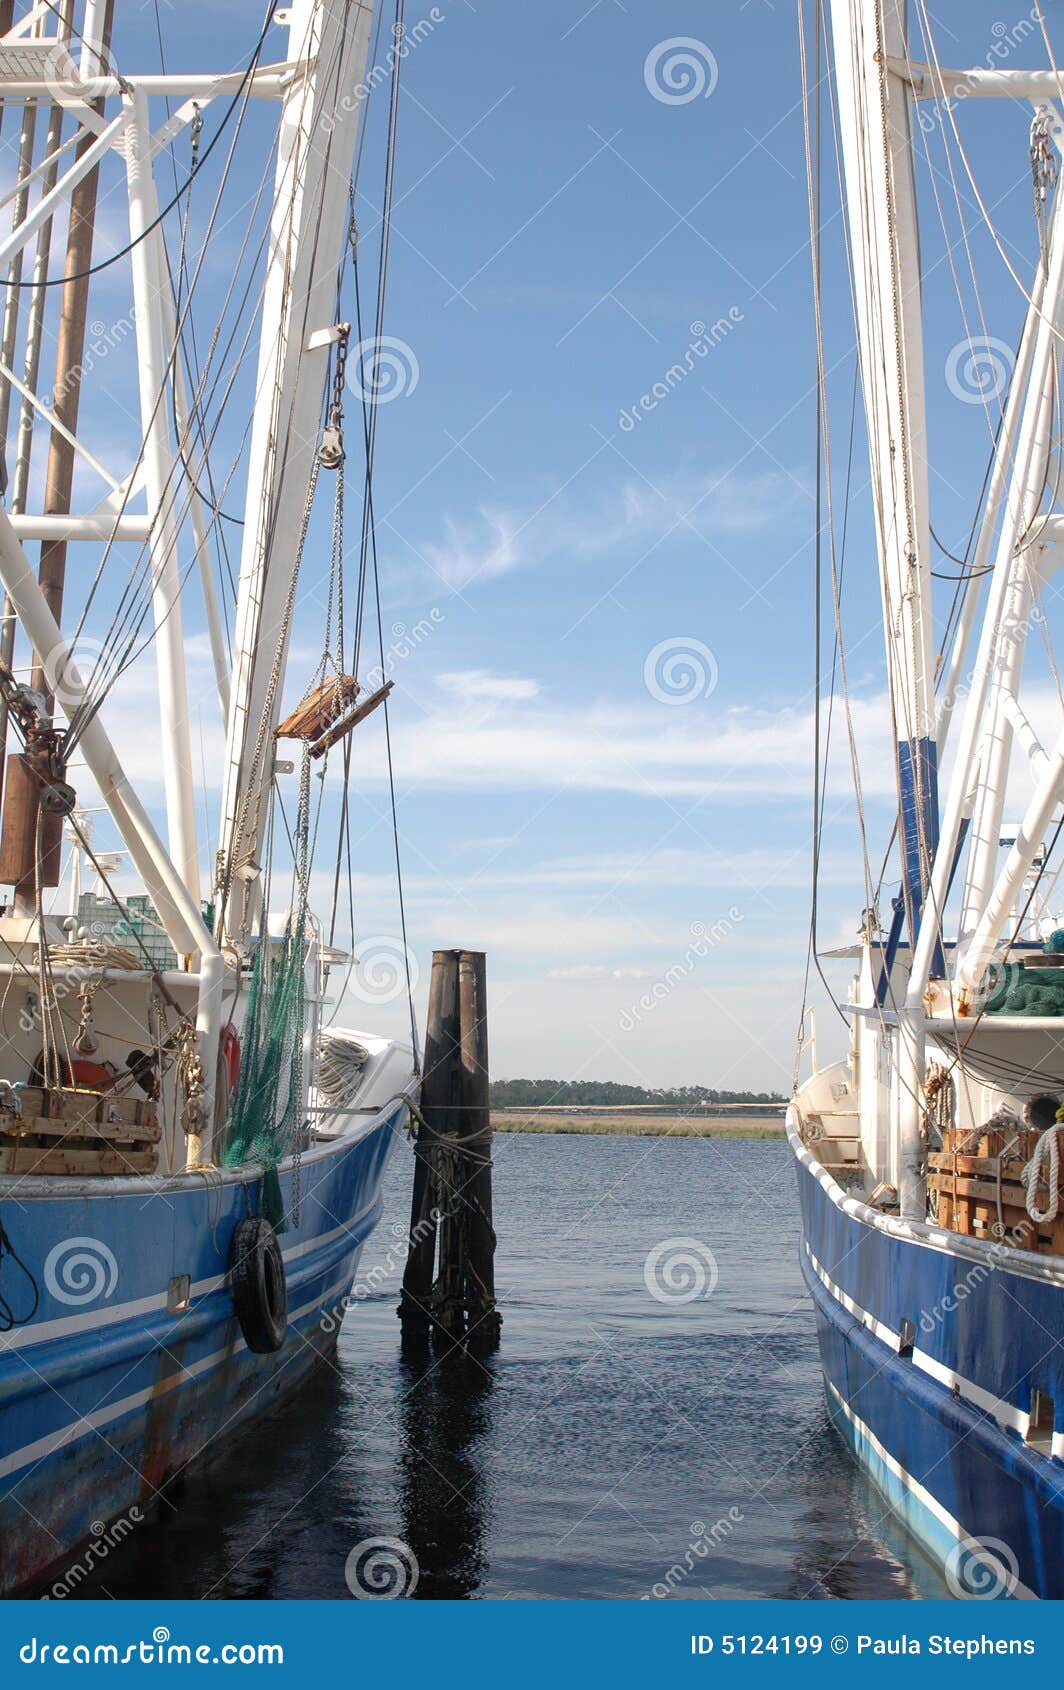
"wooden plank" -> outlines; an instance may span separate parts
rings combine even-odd
[[[76,1123],[59,1119],[39,1117],[31,1120],[6,1117],[0,1123],[0,1142],[11,1139],[22,1139],[36,1135],[50,1138],[96,1140],[120,1143],[136,1142],[155,1143],[161,1139],[161,1129],[157,1122],[142,1124],[84,1122]]]
[[[0,1173],[27,1175],[40,1175],[92,1177],[155,1172],[157,1168],[157,1153],[156,1149],[137,1151],[56,1149],[44,1151],[22,1146],[17,1148],[0,1147]]]
[[[963,1197],[996,1203],[999,1195],[997,1183],[993,1181],[959,1175],[930,1174],[927,1181],[934,1189],[947,1191],[959,1198]],[[1000,1196],[1002,1205],[1025,1209],[1026,1201],[1026,1188],[1016,1182],[1002,1181]],[[1047,1195],[1047,1187],[1042,1183],[1036,1190],[1042,1196]]]

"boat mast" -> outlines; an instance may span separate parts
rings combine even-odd
[[[905,905],[911,941],[916,943],[937,836],[938,812],[929,559],[930,544],[921,303],[909,87],[889,69],[888,59],[907,59],[905,0],[832,0],[831,11],[839,121],[854,281],[854,303],[873,492],[886,641],[888,692],[895,733],[898,811]],[[895,1177],[903,1216],[924,1215],[920,1092],[924,1062],[923,1009],[906,1005],[900,1013],[895,1058],[898,1092]]]
[[[340,333],[334,319],[337,266],[348,221],[348,201],[373,7],[369,0],[296,0],[289,14],[289,57],[306,67],[293,80],[282,107],[269,261],[263,300],[256,405],[250,448],[218,860],[216,933],[231,946],[245,947],[261,902],[259,868],[273,772],[273,730],[277,723],[289,634],[289,610],[297,566],[297,546],[319,434],[329,347]]]

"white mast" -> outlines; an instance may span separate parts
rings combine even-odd
[[[930,615],[929,532],[923,357],[916,214],[908,87],[888,70],[887,58],[905,59],[905,0],[832,0],[832,20],[839,119],[854,272],[855,311],[873,490],[886,636],[888,685],[897,743],[899,822],[905,896],[911,937],[916,938],[936,838],[937,784],[933,700],[933,652]],[[924,1215],[919,1091],[923,1069],[923,1011],[920,1007],[901,1011],[895,1055],[899,1098],[896,1130],[897,1182],[902,1215]]]
[[[260,903],[257,874],[273,769],[272,732],[277,720],[288,636],[285,617],[296,565],[296,550],[311,469],[318,444],[324,379],[335,308],[336,269],[348,213],[348,191],[361,106],[360,95],[373,7],[364,0],[297,0],[291,9],[289,58],[305,62],[283,102],[269,261],[262,311],[256,411],[249,452],[247,495],[236,623],[236,653],[228,724],[219,860],[235,869],[215,928],[231,945],[245,942]]]

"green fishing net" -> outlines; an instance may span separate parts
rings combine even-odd
[[[224,1166],[261,1165],[264,1171],[262,1212],[278,1232],[285,1230],[285,1218],[277,1170],[278,1164],[292,1152],[301,1123],[305,987],[305,911],[293,915],[280,942],[263,935],[255,953],[242,1043],[240,1072],[229,1132],[222,1160]]]

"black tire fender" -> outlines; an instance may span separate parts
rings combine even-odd
[[[273,1353],[282,1348],[287,1330],[287,1289],[283,1257],[273,1227],[263,1217],[241,1219],[234,1230],[230,1258],[230,1276],[235,1309],[243,1336],[249,1349],[260,1354]]]

